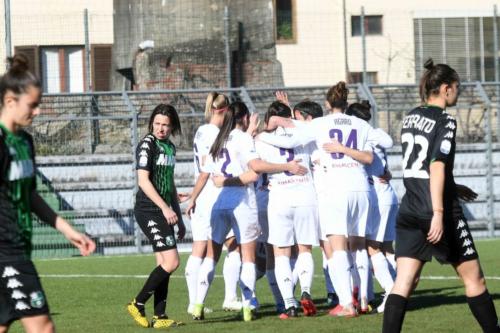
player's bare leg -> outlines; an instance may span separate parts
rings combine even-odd
[[[49,316],[45,315],[38,315],[40,316],[26,317],[20,319],[21,323],[26,333],[50,333],[55,332],[55,328],[53,323]]]
[[[397,276],[391,293],[388,297],[385,306],[383,325],[383,333],[387,333],[400,332],[406,311],[408,299],[415,287],[424,264],[424,262],[416,259],[405,257],[401,257],[397,259]]]
[[[498,319],[492,298],[486,287],[486,282],[478,259],[467,261],[454,265],[455,270],[463,282],[465,287],[465,294],[472,313],[482,328],[484,332],[500,332],[500,328],[498,325]]]

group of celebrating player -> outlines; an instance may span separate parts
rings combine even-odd
[[[370,118],[370,107],[368,103],[347,104],[348,91],[344,82],[340,82],[328,91],[325,105],[330,113],[323,117],[322,106],[306,99],[290,109],[286,94],[277,93],[278,100],[270,105],[264,117],[264,124],[259,132],[258,117],[250,114],[245,104],[238,101],[230,104],[225,95],[212,93],[208,96],[205,112],[208,122],[197,130],[193,144],[196,180],[187,212],[191,217],[194,245],[186,266],[186,277],[189,293],[189,310],[194,319],[204,319],[204,303],[223,244],[234,236],[241,249],[241,272],[239,254],[230,250],[225,262],[226,295],[223,307],[227,309],[242,309],[244,321],[252,320],[252,312],[255,307],[255,279],[265,274],[268,279],[281,319],[296,317],[298,304],[294,296],[295,285],[299,280],[301,289],[300,305],[305,316],[316,315],[316,308],[311,296],[314,267],[311,251],[313,246],[321,245],[323,250],[325,275],[329,297],[338,294],[338,303],[329,313],[334,316],[352,316],[370,311],[369,302],[372,298],[370,259],[377,279],[388,294],[393,286],[394,257],[392,247],[398,199],[388,181],[389,175],[385,150],[393,145],[391,138],[380,129],[375,130],[367,122]],[[264,249],[266,264],[256,269],[257,248]],[[242,305],[236,303],[236,283],[239,279],[242,292]],[[383,312],[383,302],[374,312]],[[335,305],[333,298],[329,304]]]

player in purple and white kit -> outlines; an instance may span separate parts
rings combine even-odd
[[[373,159],[372,148],[376,143],[378,138],[372,127],[365,122],[357,118],[342,114],[347,105],[348,91],[344,82],[340,82],[327,92],[327,107],[332,111],[329,115],[315,119],[309,123],[300,123],[276,117],[271,118],[268,128],[272,129],[279,125],[288,126],[296,126],[301,129],[304,142],[315,141],[318,147],[323,148],[319,150],[320,169],[325,173],[324,177],[328,193],[323,204],[326,209],[320,209],[320,221],[322,233],[326,235],[333,249],[333,253],[329,263],[330,273],[334,287],[339,297],[339,305],[329,312],[334,316],[356,316],[357,312],[353,305],[350,268],[351,264],[348,249],[355,255],[355,263],[361,275],[367,275],[369,262],[365,244],[366,225],[369,205],[367,175],[363,165],[371,163]],[[366,300],[367,286],[362,285],[360,292],[362,301]]]
[[[197,202],[198,209],[191,217],[191,226],[193,238],[192,253],[186,264],[185,275],[188,289],[189,299],[188,313],[192,314],[195,301],[198,282],[198,273],[206,253],[207,243],[211,236],[210,217],[213,204],[220,190],[216,189],[212,182],[208,182],[199,195]],[[209,156],[209,151],[219,132],[219,129],[222,124],[224,113],[228,109],[229,101],[225,95],[214,92],[210,92],[207,98],[205,110],[205,117],[208,123],[203,125],[198,128],[194,137],[193,149],[194,157],[194,168],[195,182],[200,176],[207,178],[207,174],[201,173]],[[241,303],[236,301],[236,292],[241,264],[240,251],[233,240],[234,236],[226,241],[228,252],[224,262],[225,298],[223,305],[223,309],[233,309],[237,310],[241,309]]]
[[[203,319],[204,302],[213,277],[216,262],[219,260],[223,243],[231,227],[241,248],[243,262],[240,278],[240,283],[243,295],[243,321],[250,321],[254,318],[250,304],[255,287],[255,280],[256,276],[255,265],[256,240],[260,233],[260,229],[257,218],[257,208],[253,184],[244,186],[229,186],[222,188],[212,208],[211,217],[212,234],[207,249],[207,255],[200,269],[197,295],[193,315],[193,319]],[[249,170],[257,172],[275,172],[286,171],[303,172],[295,162],[272,165],[259,159],[254,146],[253,138],[245,132],[249,125],[250,115],[245,105],[240,102],[234,102],[224,114],[224,120],[220,131],[210,151],[211,158],[204,172],[215,175],[221,174],[228,178],[236,178]],[[205,186],[206,182],[197,182],[193,190],[192,201],[187,210],[192,211],[196,206],[196,200],[200,190]],[[256,175],[253,181],[258,180]]]
[[[292,271],[290,263],[290,258],[293,245],[297,243],[299,252],[296,267],[301,284],[302,294],[301,303],[305,316],[311,316],[316,314],[316,308],[311,298],[311,286],[314,269],[314,264],[311,253],[312,246],[318,244],[319,232],[316,197],[312,176],[310,172],[301,176],[293,175],[287,172],[269,174],[269,204],[268,208],[269,234],[268,242],[274,246],[276,279],[285,303],[286,312],[280,315],[281,320],[297,316],[295,300],[293,294]],[[256,140],[256,149],[261,158],[272,163],[281,163],[298,159],[308,170],[310,163],[311,145],[299,146],[289,149],[281,148]],[[291,117],[291,111],[288,106],[280,102],[273,102],[269,108],[265,119],[266,123],[271,116]],[[285,138],[290,137],[292,129],[285,129],[280,127],[267,135]]]
[[[395,214],[397,211],[397,199],[391,186],[386,181],[383,185],[379,177],[383,177],[387,172],[387,163],[385,149],[391,148],[393,143],[392,139],[381,129],[375,129],[383,140],[377,145],[373,147],[374,157],[373,162],[366,167],[369,176],[368,180],[370,184],[370,206],[369,219],[366,236],[367,240],[367,247],[375,277],[385,292],[385,296],[382,304],[372,311],[378,313],[383,312],[386,298],[390,292],[394,284],[394,279],[391,273],[388,262],[382,250],[382,246],[385,239],[390,240],[394,240],[395,230]],[[361,103],[354,103],[349,106],[345,113],[356,117],[368,122],[371,118],[370,105],[368,101],[364,101]],[[393,203],[393,198],[395,198],[395,206]],[[388,201],[387,195],[391,201]]]

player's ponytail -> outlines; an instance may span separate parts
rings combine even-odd
[[[9,69],[0,79],[0,105],[3,106],[5,94],[10,91],[16,95],[19,95],[26,92],[30,87],[41,88],[41,84],[38,78],[34,74],[29,71],[29,63],[27,58],[21,54],[17,54],[12,57],[6,58],[9,65]]]
[[[209,152],[209,153],[215,161],[219,156],[227,141],[232,130],[238,125],[242,125],[244,118],[250,116],[249,111],[246,105],[243,102],[237,101],[230,104],[227,110],[224,114],[222,125],[218,134]]]
[[[213,113],[224,112],[227,108],[229,106],[229,102],[228,98],[224,95],[216,92],[212,92],[208,94],[205,106],[205,118],[208,122],[209,121]]]
[[[360,103],[354,103],[350,104],[345,113],[347,115],[355,116],[355,117],[359,118],[368,122],[371,118],[371,106],[369,102],[370,101],[365,100]]]
[[[426,102],[431,95],[435,95],[439,94],[440,85],[445,84],[450,85],[455,82],[459,82],[459,78],[458,74],[454,69],[449,66],[445,64],[439,64],[435,65],[431,57],[424,64],[425,70],[421,78],[419,87],[419,91],[422,102]]]
[[[332,86],[327,92],[326,99],[331,108],[334,109],[334,108],[342,110],[343,113],[347,106],[347,100],[349,91],[344,81],[339,81],[336,85]]]

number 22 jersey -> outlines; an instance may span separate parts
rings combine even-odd
[[[445,220],[463,213],[459,204],[453,174],[453,168],[455,153],[456,120],[442,109],[432,105],[427,105],[412,109],[404,119],[401,134],[403,158],[402,162],[403,180],[406,192],[402,199],[400,210],[400,214],[426,219],[431,219],[433,215],[433,210],[430,191],[430,164],[435,161],[445,162],[445,180],[443,198]]]

